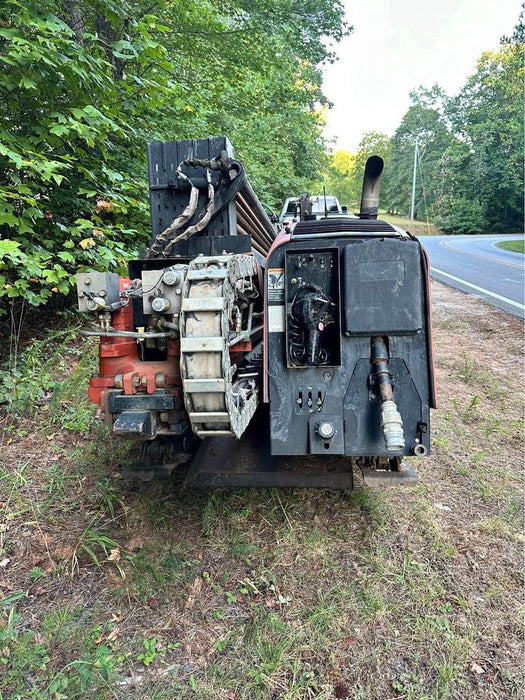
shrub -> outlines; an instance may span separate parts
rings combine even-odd
[[[455,234],[478,234],[483,232],[484,228],[484,222],[481,205],[477,200],[468,200],[464,198],[456,200],[451,209],[443,216],[438,218],[436,222],[445,232]]]

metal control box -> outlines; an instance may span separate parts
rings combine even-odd
[[[92,312],[97,310],[101,306],[109,306],[119,301],[119,275],[115,273],[94,271],[96,272],[77,273],[76,278],[79,311],[84,312]]]
[[[159,270],[143,270],[141,275],[143,291],[143,308],[144,314],[167,314],[171,315],[180,313],[182,294],[182,289],[187,273],[188,265],[178,264]]]

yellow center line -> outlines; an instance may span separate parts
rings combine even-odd
[[[493,262],[502,264],[521,269],[524,268],[522,264],[512,262],[494,258],[484,255],[477,253],[473,253],[454,246],[445,241],[441,241],[440,244],[445,247],[449,249],[469,256],[474,257]]]

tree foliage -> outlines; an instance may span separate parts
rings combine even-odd
[[[229,136],[262,198],[274,204],[316,175],[324,155],[318,110],[323,101],[319,65],[334,58],[331,46],[349,31],[343,20],[342,3],[320,0],[198,0],[161,0],[151,3],[146,0],[42,0],[37,5],[23,0],[6,0],[0,7],[0,303],[19,296],[36,305],[70,289],[72,275],[78,266],[116,267],[148,240],[149,226],[145,150],[147,140],[202,137],[223,134]]]
[[[367,132],[362,137],[355,155],[341,149],[333,152],[324,173],[323,183],[327,192],[338,197],[340,202],[347,205],[350,210],[358,210],[360,202],[365,165],[368,158],[373,155],[378,155],[382,157],[388,170],[392,143],[387,135],[379,132]]]
[[[420,176],[417,182],[415,207],[417,212],[429,213],[429,205],[439,197],[441,184],[440,173],[441,167],[440,163],[442,155],[450,145],[451,138],[444,118],[435,107],[427,106],[428,94],[424,92],[412,92],[413,103],[403,118],[392,139],[392,153],[390,167],[386,174],[382,198],[383,205],[395,213],[407,213],[410,208],[412,183],[416,141],[418,146]],[[436,88],[431,92],[436,93]],[[442,94],[439,89],[440,99]]]
[[[487,230],[498,232],[522,230],[523,222],[523,86],[525,74],[523,44],[509,40],[503,42],[498,51],[484,53],[478,62],[476,73],[469,78],[459,96],[450,103],[450,114],[454,130],[460,143],[466,143],[469,149],[468,170],[472,181],[463,184],[459,194],[475,193],[485,221]]]
[[[327,167],[324,172],[323,185],[327,194],[336,196],[342,204],[350,207],[354,205],[355,200],[354,191],[356,164],[356,156],[347,151],[341,150],[337,150],[331,154]]]
[[[419,217],[429,216],[447,231],[455,233],[494,232],[514,232],[523,230],[523,161],[524,131],[523,127],[524,31],[522,14],[512,36],[503,38],[499,50],[483,53],[478,62],[476,72],[470,76],[457,96],[449,97],[437,85],[428,90],[421,88],[411,94],[412,104],[392,138],[392,159],[383,190],[382,202],[390,211],[407,214],[410,207],[415,143],[417,139],[420,154],[416,192],[416,211]]]

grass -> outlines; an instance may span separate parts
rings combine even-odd
[[[496,243],[496,247],[498,247],[504,250],[525,254],[525,238],[519,238],[521,239],[503,241]]]
[[[387,221],[408,231],[417,236],[432,235],[443,235],[443,231],[438,228],[435,224],[429,221],[415,220],[411,220],[410,218],[384,213],[380,213],[380,218]]]
[[[422,483],[412,490],[366,489],[358,483],[354,492],[252,490],[181,493],[172,481],[132,485],[118,478],[119,467],[129,458],[130,447],[112,440],[102,426],[92,421],[83,388],[94,361],[83,345],[57,338],[58,378],[51,399],[38,406],[22,401],[4,405],[0,481],[0,698],[189,698],[227,700],[310,700],[402,698],[423,699],[520,697],[523,689],[520,663],[523,632],[518,612],[521,601],[521,396],[516,375],[519,323],[497,311],[487,322],[481,302],[473,302],[472,315],[461,297],[456,311],[451,303],[436,307],[438,375],[442,407],[433,414],[433,455],[418,462]],[[34,396],[41,377],[32,364],[26,395]],[[501,346],[509,356],[498,361]],[[27,352],[43,365],[30,347]]]

